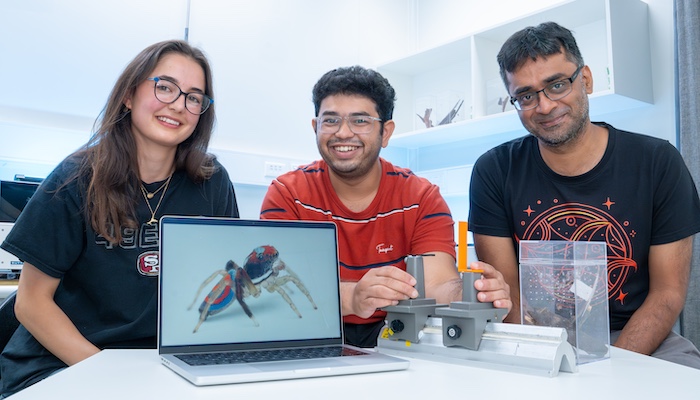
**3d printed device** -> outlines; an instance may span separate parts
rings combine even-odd
[[[477,300],[474,282],[481,277],[481,271],[471,270],[462,273],[463,290],[462,301],[453,302],[449,305],[437,304],[435,299],[425,298],[423,262],[423,255],[411,255],[406,258],[407,271],[416,278],[419,295],[416,299],[400,301],[398,305],[384,308],[387,312],[386,325],[378,340],[378,351],[396,355],[432,359],[432,360],[549,376],[556,376],[559,371],[577,372],[576,360],[572,346],[568,343],[566,329],[559,328],[500,323],[507,310],[494,308],[491,303],[482,303]]]

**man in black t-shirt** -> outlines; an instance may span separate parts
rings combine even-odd
[[[606,241],[608,249],[608,280],[611,333],[611,341],[615,346],[679,363],[700,368],[700,354],[690,342],[671,331],[684,305],[688,285],[693,235],[700,231],[700,202],[695,185],[678,151],[666,141],[648,136],[621,131],[607,124],[590,122],[587,96],[593,91],[592,73],[584,63],[571,31],[554,23],[546,23],[517,32],[507,40],[498,55],[501,75],[522,123],[531,135],[500,145],[481,156],[476,163],[471,181],[469,226],[473,233],[478,257],[501,271],[510,287],[514,306],[506,321],[520,322],[520,299],[517,249],[520,240],[585,240]]]

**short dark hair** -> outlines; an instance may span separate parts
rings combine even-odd
[[[512,73],[520,67],[528,60],[534,61],[539,57],[545,57],[563,52],[567,59],[579,66],[583,66],[584,62],[576,41],[571,31],[554,22],[546,22],[536,26],[529,26],[515,33],[507,39],[501,48],[497,56],[501,77],[506,87],[508,86],[507,73]]]
[[[376,110],[383,121],[387,121],[392,119],[395,99],[395,91],[386,78],[374,70],[364,68],[360,66],[353,66],[334,69],[324,74],[315,85],[313,89],[313,101],[315,109],[315,115],[318,117],[321,103],[326,97],[338,94],[347,95],[359,95],[364,96],[374,101],[376,105]]]

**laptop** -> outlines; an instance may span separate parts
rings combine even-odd
[[[409,361],[367,349],[362,349],[343,344],[343,329],[340,305],[339,272],[336,225],[330,222],[281,221],[205,217],[163,216],[160,222],[160,256],[158,350],[162,363],[195,385],[208,385],[265,381],[399,370],[408,368]]]

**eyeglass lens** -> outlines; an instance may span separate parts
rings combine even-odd
[[[154,93],[157,99],[163,103],[170,104],[178,100],[181,95],[185,94],[185,106],[188,111],[194,114],[203,114],[208,108],[212,101],[209,97],[201,93],[186,93],[182,91],[178,85],[170,81],[156,77],[152,79],[155,81]]]
[[[573,82],[579,73],[581,68],[578,68],[571,77],[558,81],[552,83],[548,85],[542,90],[538,91],[524,93],[514,97],[513,105],[519,110],[528,110],[537,107],[539,103],[539,92],[542,92],[549,99],[553,101],[560,100],[569,94],[572,90]]]
[[[318,132],[322,134],[333,134],[338,132],[344,120],[347,121],[348,126],[351,131],[356,134],[367,134],[372,132],[374,125],[377,121],[381,121],[381,119],[374,117],[362,115],[356,116],[347,116],[343,117],[337,116],[323,116],[317,118]]]

